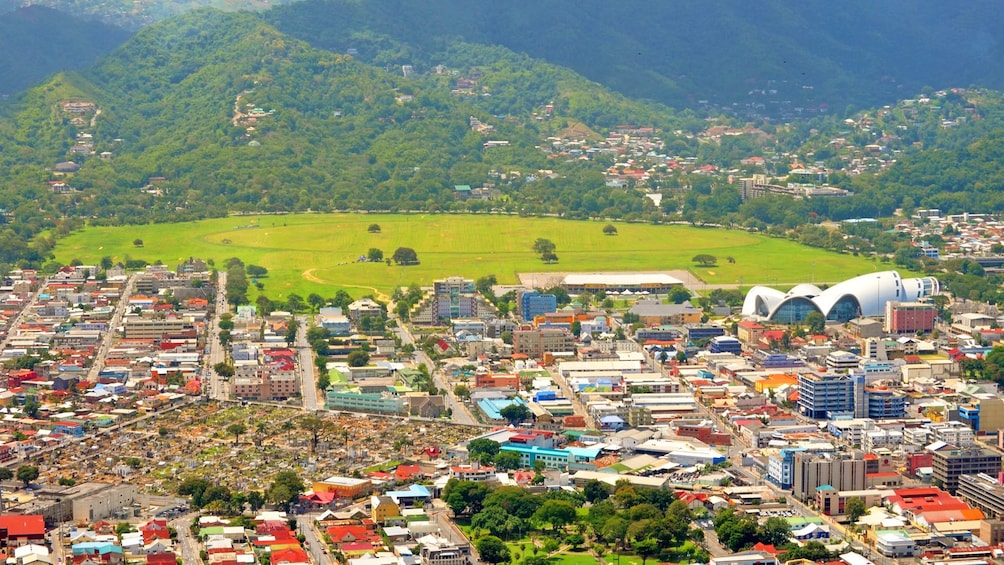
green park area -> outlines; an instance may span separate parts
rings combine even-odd
[[[359,289],[388,295],[395,287],[416,283],[424,286],[439,278],[455,275],[476,278],[494,273],[502,284],[516,284],[520,272],[666,271],[690,269],[705,285],[789,285],[802,282],[836,282],[855,275],[889,268],[867,258],[839,254],[743,231],[675,225],[615,223],[616,233],[612,235],[607,222],[486,215],[442,215],[300,214],[227,217],[186,223],[86,228],[59,241],[55,260],[66,263],[76,260],[93,265],[106,256],[118,262],[134,258],[173,266],[190,257],[213,259],[218,266],[230,256],[269,269],[263,292],[275,300],[293,292],[304,296],[314,292],[329,296],[335,288],[359,295]],[[389,259],[400,246],[415,249],[419,263],[410,265],[358,261],[375,248]],[[552,241],[557,261],[545,263],[532,248],[538,237]],[[705,266],[693,261],[699,255],[710,255],[717,260]]]

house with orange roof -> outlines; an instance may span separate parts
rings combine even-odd
[[[418,464],[401,464],[395,470],[393,474],[394,479],[398,481],[411,481],[420,478],[424,475],[420,469]]]
[[[287,548],[272,552],[270,556],[270,561],[271,565],[310,565],[310,561],[306,553],[303,549],[299,548]]]

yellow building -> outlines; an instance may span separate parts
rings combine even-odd
[[[314,482],[312,487],[314,493],[330,493],[334,494],[336,498],[355,498],[361,495],[370,493],[373,487],[372,482],[368,479],[359,479],[350,477],[334,476],[322,481]]]
[[[776,389],[783,386],[797,386],[798,382],[798,377],[794,374],[773,374],[754,383],[755,392],[762,394],[770,390]]]
[[[377,524],[383,524],[387,519],[401,516],[400,506],[389,496],[373,496],[371,499],[371,518]]]

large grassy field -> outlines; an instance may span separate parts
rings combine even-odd
[[[735,230],[617,223],[618,235],[603,235],[601,222],[477,215],[428,215],[304,214],[300,215],[233,217],[178,224],[88,228],[61,240],[56,250],[56,260],[67,263],[76,258],[92,265],[106,255],[121,261],[127,256],[174,265],[190,256],[222,261],[235,256],[270,270],[263,292],[275,300],[293,291],[303,296],[315,291],[327,297],[340,288],[360,296],[360,288],[387,294],[398,285],[427,284],[440,277],[459,275],[474,278],[494,273],[501,283],[516,283],[519,272],[659,271],[689,269],[707,284],[782,285],[803,282],[831,282],[884,268],[871,260],[804,247],[794,243]],[[388,258],[400,246],[416,249],[421,265],[399,267],[376,263],[356,263],[356,259],[372,247],[380,248]],[[545,265],[530,248],[535,238],[552,239],[560,262]],[[697,253],[717,256],[718,265],[698,268],[691,260]],[[381,233],[368,233],[367,228],[372,223],[380,224]],[[132,245],[135,239],[142,239],[142,248]]]

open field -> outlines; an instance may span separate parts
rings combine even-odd
[[[795,243],[736,230],[616,223],[618,236],[603,235],[604,222],[480,215],[435,215],[301,214],[232,217],[176,224],[88,228],[59,241],[55,258],[65,264],[76,258],[92,265],[107,255],[119,262],[128,256],[173,265],[190,256],[222,261],[234,256],[269,269],[263,293],[276,300],[294,291],[304,297],[313,291],[328,297],[341,288],[356,297],[371,292],[389,294],[395,286],[428,283],[451,274],[475,278],[494,273],[502,284],[516,284],[519,272],[662,271],[689,269],[707,285],[795,284],[801,282],[831,282],[889,267],[870,260],[801,246]],[[421,265],[405,266],[355,262],[371,247],[380,248],[388,258],[400,246],[416,249]],[[534,239],[543,237],[555,242],[559,262],[545,265],[531,249]],[[699,268],[690,260],[699,253],[717,256],[718,265]],[[366,228],[373,223],[380,224],[381,233],[369,233]],[[133,246],[135,238],[144,241],[142,247]]]

